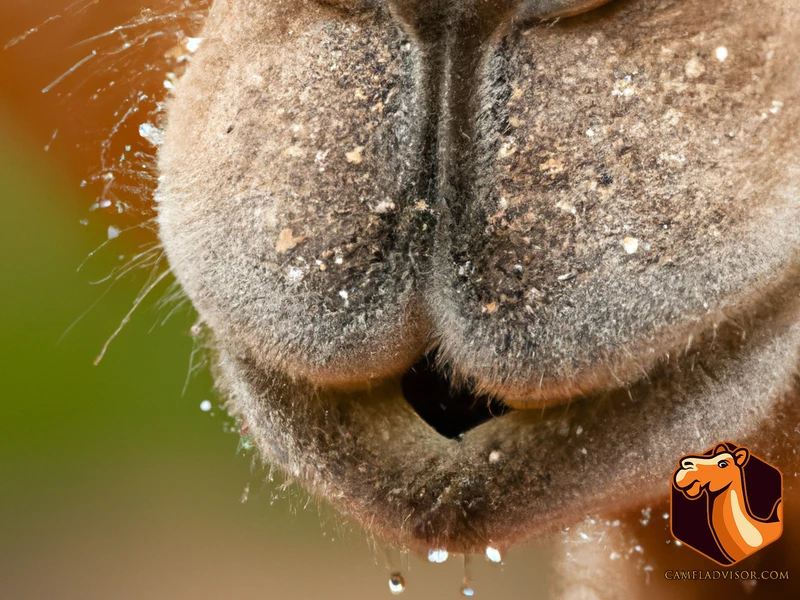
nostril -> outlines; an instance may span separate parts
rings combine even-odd
[[[681,464],[684,469],[686,469],[694,467],[694,463],[690,460],[683,460]]]
[[[490,396],[473,394],[466,386],[455,386],[444,371],[436,367],[435,350],[425,355],[410,369],[403,375],[401,384],[404,397],[422,419],[442,436],[453,439],[485,422],[509,412],[509,408]]]

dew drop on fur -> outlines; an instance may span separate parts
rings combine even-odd
[[[470,570],[471,558],[467,553],[463,558],[464,572],[463,582],[460,588],[460,594],[464,597],[472,597],[476,594],[471,584],[471,574]]]
[[[430,549],[428,552],[428,558],[429,562],[439,564],[444,563],[448,558],[449,554],[446,549]]]
[[[405,580],[402,574],[398,572],[395,572],[391,574],[388,582],[390,591],[393,595],[397,595],[405,591],[406,585]]]
[[[502,555],[499,549],[491,546],[487,546],[485,550],[485,555],[487,560],[493,563],[500,563],[502,560]]]

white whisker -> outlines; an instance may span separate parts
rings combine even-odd
[[[136,298],[133,306],[130,310],[124,317],[118,327],[105,343],[93,364],[96,366],[102,361],[111,343],[122,330],[129,321],[135,311],[144,299],[165,277],[171,273],[171,270],[168,268],[152,281]]]

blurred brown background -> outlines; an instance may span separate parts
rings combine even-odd
[[[193,349],[191,309],[170,296],[169,280],[154,289],[96,367],[91,364],[154,272],[147,262],[115,282],[90,283],[114,274],[157,242],[150,226],[153,147],[137,133],[141,124],[156,122],[152,112],[163,97],[186,37],[196,34],[201,1],[184,0],[188,8],[172,14],[164,2],[108,0],[3,0],[0,14],[0,84],[0,282],[0,374],[0,599],[50,599],[387,598],[389,567],[402,569],[408,584],[405,598],[457,598],[463,570],[458,558],[433,566],[418,558],[387,557],[381,547],[295,489],[282,490],[260,470],[251,471],[251,457],[236,452],[239,438],[232,423],[219,409],[207,371],[201,367],[187,381]],[[503,568],[473,560],[473,582],[478,598],[545,598],[548,545],[543,543],[511,551]],[[628,527],[645,548],[624,559],[636,564],[640,584],[662,598],[686,594],[687,584],[664,584],[661,573],[644,571],[652,548],[665,548],[669,537],[661,505],[646,524],[633,514]],[[676,549],[674,569],[696,561],[690,549]],[[710,594],[722,589],[712,583],[701,588]],[[212,411],[200,410],[202,400],[211,400]]]

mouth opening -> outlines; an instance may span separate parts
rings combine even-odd
[[[451,439],[458,439],[466,432],[492,419],[508,413],[512,410],[491,396],[474,394],[468,385],[455,384],[448,375],[447,370],[437,365],[435,349],[420,358],[403,376],[401,382],[402,391],[406,400],[423,420],[442,436]]]

